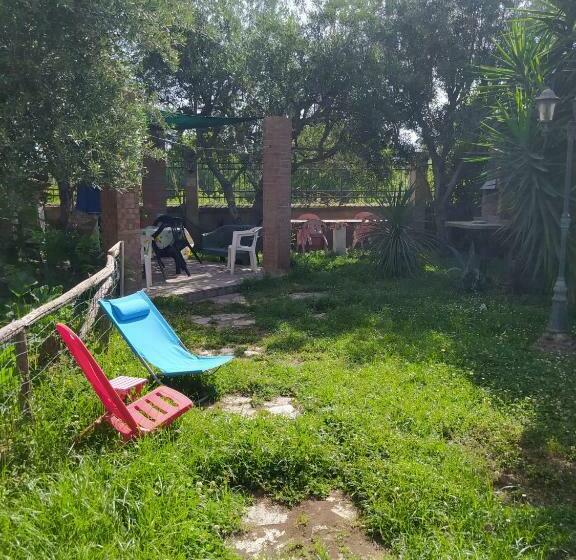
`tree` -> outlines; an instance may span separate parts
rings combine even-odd
[[[374,0],[367,9],[373,14],[362,27],[367,44],[367,80],[366,97],[359,92],[356,105],[371,107],[371,121],[387,128],[393,122],[398,129],[406,129],[416,133],[420,146],[429,154],[434,176],[434,203],[437,231],[443,238],[449,202],[466,166],[465,154],[483,114],[480,105],[472,102],[479,80],[478,68],[490,61],[494,51],[493,40],[503,28],[511,2],[497,0],[392,0]],[[401,141],[397,146],[403,148]]]
[[[357,57],[362,54],[356,49],[361,45],[352,29],[341,28],[328,11],[312,11],[303,19],[286,5],[271,1],[247,0],[243,2],[221,1],[199,8],[194,29],[187,33],[186,40],[180,49],[180,65],[175,73],[154,58],[144,74],[150,88],[159,90],[161,102],[191,114],[237,116],[287,115],[292,119],[294,148],[293,168],[325,161],[356,144],[350,140],[355,122],[349,113],[351,84],[361,79]],[[243,125],[197,133],[195,141],[201,156],[219,180],[233,218],[237,217],[232,185],[235,174],[248,171],[255,188],[254,214],[257,222],[261,217],[261,176],[251,172],[254,161],[253,153],[260,149],[262,132],[260,126],[248,123]],[[225,172],[216,154],[223,154],[227,148],[242,165],[233,175]]]
[[[71,199],[71,185],[81,179],[123,188],[137,183],[146,129],[146,98],[136,82],[134,69],[140,63],[143,52],[152,49],[167,60],[171,55],[171,39],[162,32],[175,16],[170,10],[172,2],[139,1],[126,3],[120,0],[4,0],[0,5],[0,74],[3,78],[0,94],[0,152],[4,165],[1,169],[0,182],[10,184],[18,176],[28,187],[35,183],[41,188],[49,176],[56,180],[60,194],[62,227],[67,225]]]
[[[576,98],[576,55],[574,51],[576,40],[576,4],[562,0],[537,1],[515,21],[499,41],[495,66],[484,68],[486,81],[485,100],[490,103],[490,112],[483,124],[483,158],[492,167],[494,176],[498,178],[503,194],[503,206],[509,216],[508,239],[521,267],[524,276],[539,284],[543,281],[549,285],[557,272],[557,254],[560,232],[559,225],[562,203],[566,149],[566,124],[572,117],[571,99]],[[547,131],[538,125],[534,99],[547,86],[552,86],[563,101],[558,108],[554,122],[550,123]],[[572,235],[570,262],[570,274],[574,277],[575,248]]]

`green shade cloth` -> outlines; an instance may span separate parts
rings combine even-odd
[[[163,112],[163,116],[167,124],[178,130],[180,130],[214,128],[246,122],[255,121],[260,117],[218,117],[194,115],[189,115],[178,113]]]

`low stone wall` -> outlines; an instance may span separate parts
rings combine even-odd
[[[360,212],[368,211],[377,213],[378,209],[373,207],[363,206],[345,206],[341,207],[293,207],[291,210],[292,218],[296,219],[303,214],[311,213],[318,215],[320,219],[353,219]],[[211,231],[222,225],[232,224],[233,222],[227,207],[200,207],[199,212],[200,229],[203,231]],[[57,224],[60,209],[56,206],[46,206],[46,219],[49,224]],[[240,223],[245,224],[252,224],[254,220],[253,217],[253,212],[251,208],[239,208],[240,219]],[[168,207],[168,213],[173,214],[181,214],[181,209],[178,207]],[[144,223],[144,210],[141,205],[141,215],[142,223]]]

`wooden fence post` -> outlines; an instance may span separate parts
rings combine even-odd
[[[29,365],[27,341],[25,328],[23,329],[16,334],[15,338],[16,364],[21,376],[21,381],[19,398],[21,410],[25,416],[32,417],[30,402],[31,388],[31,383],[29,371]]]
[[[125,294],[125,275],[124,252],[124,241],[120,241],[120,252],[119,257],[120,273],[119,284],[120,282],[119,293],[122,298]]]

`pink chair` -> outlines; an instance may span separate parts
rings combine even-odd
[[[356,214],[354,219],[364,220],[354,228],[352,245],[353,250],[358,244],[363,248],[365,240],[367,241],[374,230],[374,223],[379,219],[377,215],[371,212],[365,211]]]
[[[309,219],[296,231],[297,245],[297,250],[302,249],[302,252],[306,252],[308,248],[311,248],[319,245],[323,248],[328,248],[328,242],[325,233],[326,225],[321,220],[317,219]]]
[[[296,219],[301,220],[318,220],[320,219],[318,215],[311,213],[306,213],[301,215]]]
[[[378,220],[378,216],[375,214],[371,212],[367,211],[363,211],[358,213],[354,216],[354,219],[358,219],[366,221],[374,221]]]
[[[107,412],[94,422],[93,426],[105,421],[121,434],[125,441],[153,431],[160,427],[168,425],[192,407],[193,403],[184,395],[166,386],[160,386],[127,405],[123,401],[79,337],[66,325],[58,323],[56,329],[103,404]]]

